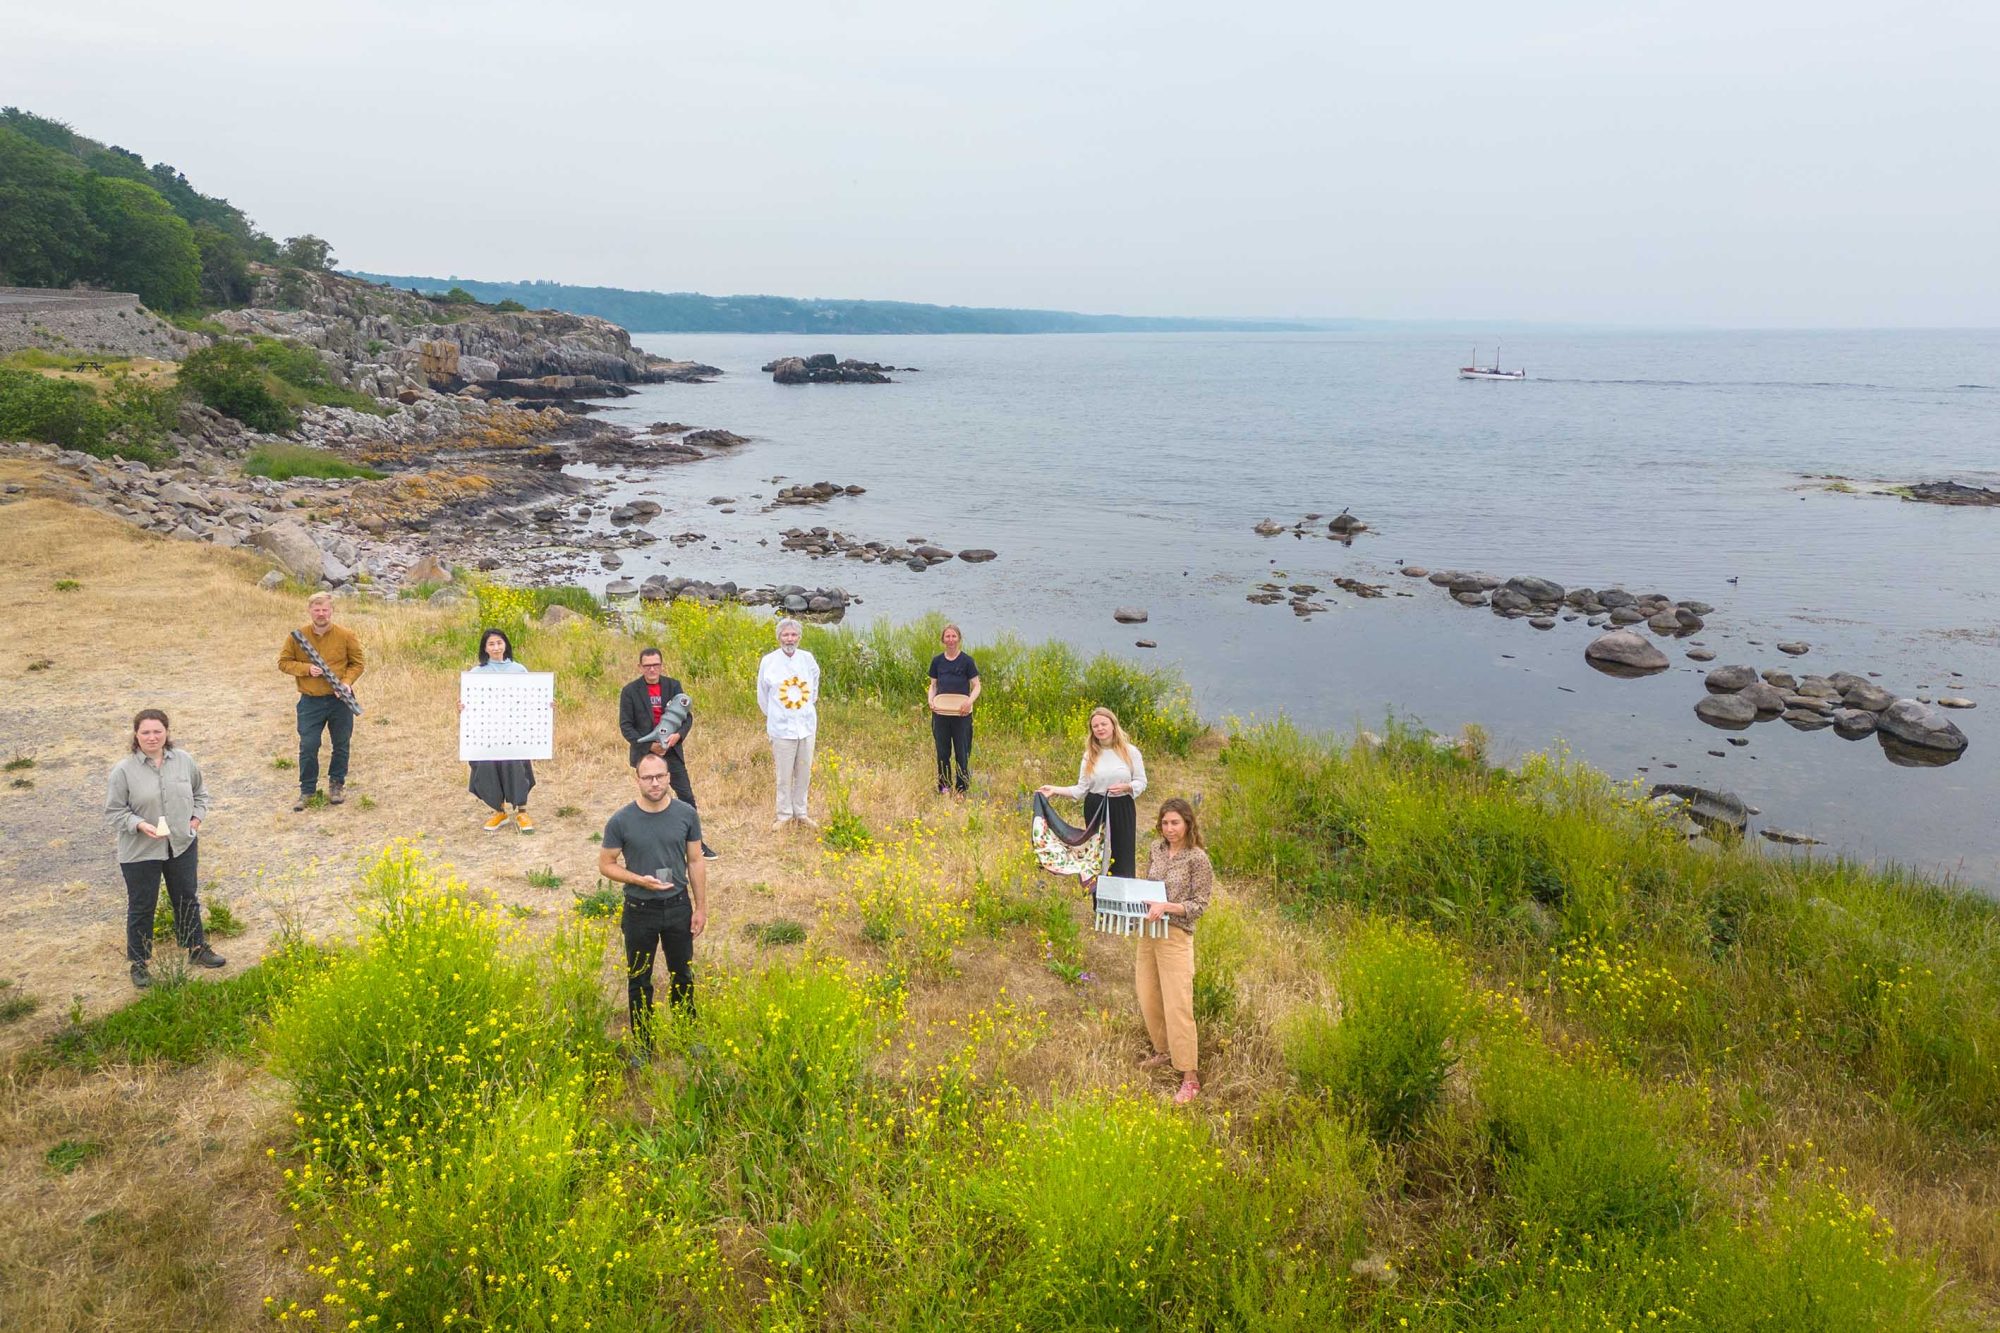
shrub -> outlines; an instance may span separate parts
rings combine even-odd
[[[182,363],[178,381],[204,403],[258,431],[283,434],[298,428],[297,416],[274,387],[250,346],[238,341],[222,341],[192,352]]]
[[[797,964],[779,963],[752,973],[706,969],[697,980],[698,1016],[662,1007],[657,1027],[660,1043],[692,1062],[691,1077],[655,1087],[662,1100],[648,1147],[649,1155],[673,1162],[713,1151],[711,1187],[725,1213],[749,1209],[753,1217],[781,1216],[787,1191],[797,1189],[799,1175],[818,1182],[840,1180],[859,1166],[865,1132],[862,1091],[869,1059],[880,1053],[902,1013],[900,992],[876,985],[842,960],[810,958]]]
[[[1533,1234],[1572,1236],[1616,1230],[1651,1236],[1671,1231],[1688,1220],[1693,1194],[1678,1149],[1666,1132],[1658,1110],[1624,1074],[1566,1061],[1522,1033],[1489,1033],[1476,1083],[1484,1131],[1496,1165],[1503,1212],[1514,1225]]]
[[[955,949],[964,937],[971,918],[969,897],[937,860],[935,839],[919,824],[895,843],[879,842],[848,858],[842,867],[847,886],[833,907],[859,918],[863,937],[883,949],[896,976],[944,976],[955,971]]]
[[[1206,1118],[1186,1116],[1156,1101],[1093,1096],[1063,1101],[1002,1128],[956,1192],[949,1232],[967,1252],[985,1257],[982,1289],[964,1296],[961,1317],[991,1328],[1070,1328],[1237,1327],[1323,1329],[1343,1326],[1344,1271],[1359,1241],[1356,1152],[1336,1122],[1324,1118],[1291,1126],[1290,1138],[1261,1161],[1219,1138]]]
[[[1193,981],[1194,1012],[1198,1024],[1204,1027],[1225,1022],[1233,1016],[1238,1006],[1238,979],[1243,959],[1247,951],[1246,929],[1241,914],[1232,906],[1213,901],[1196,926],[1196,963]]]
[[[397,845],[366,867],[369,928],[354,949],[280,1011],[272,1029],[273,1066],[293,1082],[301,1164],[284,1172],[295,1208],[330,1243],[308,1249],[304,1265],[322,1295],[305,1303],[266,1301],[276,1319],[393,1327],[585,1327],[612,1303],[684,1323],[717,1294],[715,1242],[661,1205],[674,1194],[624,1149],[604,1114],[612,1060],[596,978],[605,943],[598,932],[564,932],[550,943],[534,942],[407,846]]]
[[[396,843],[364,867],[367,930],[361,941],[277,1013],[272,1030],[273,1069],[291,1082],[304,1122],[319,1139],[311,1154],[325,1169],[342,1172],[363,1162],[387,1160],[403,1137],[420,1132],[429,1145],[464,1142],[478,1123],[521,1091],[600,1066],[610,1053],[602,1033],[605,1010],[595,985],[596,957],[585,957],[596,936],[559,935],[553,947],[530,948],[504,913],[474,900],[461,882],[434,868],[420,851]]]
[[[57,378],[0,366],[0,437],[40,440],[99,456],[119,455],[139,461],[154,462],[171,454],[166,437],[176,418],[179,392],[171,387],[152,386],[127,375],[114,374],[101,391],[84,381]]]
[[[1365,921],[1348,941],[1337,972],[1343,1013],[1337,1021],[1324,1009],[1309,1007],[1292,1014],[1281,1034],[1286,1063],[1305,1091],[1326,1093],[1353,1106],[1357,1115],[1378,1140],[1404,1137],[1434,1106],[1459,1055],[1473,1012],[1464,966],[1434,937],[1388,918]]]

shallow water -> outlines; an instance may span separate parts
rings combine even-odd
[[[1435,334],[854,337],[638,335],[648,350],[723,367],[715,384],[650,386],[604,415],[624,424],[677,420],[754,437],[738,451],[619,488],[664,504],[655,532],[701,531],[709,542],[630,553],[620,572],[845,587],[863,598],[857,619],[944,610],[966,626],[968,647],[1004,628],[1178,666],[1208,717],[1285,713],[1311,727],[1375,725],[1393,711],[1442,730],[1484,724],[1501,759],[1560,740],[1613,774],[1727,787],[1764,811],[1761,822],[1825,838],[1828,850],[1902,860],[1991,891],[2000,884],[2000,745],[1984,725],[2000,708],[2000,513],[1827,492],[1801,474],[2000,484],[2000,332],[1570,334],[1521,336],[1501,356],[1534,376],[1524,383],[1458,382],[1468,342]],[[1874,671],[1897,693],[1966,694],[1982,707],[1952,715],[1973,742],[1961,761],[1938,769],[1897,768],[1878,745],[1761,722],[1740,750],[1693,717],[1703,669],[1663,640],[1676,669],[1646,680],[1612,680],[1584,666],[1581,620],[1545,632],[1451,603],[1438,588],[1396,575],[1397,561],[1697,598],[1717,607],[1698,639],[1728,661],[1807,672]],[[777,531],[820,524],[863,538],[997,549],[998,561],[912,571],[778,550]],[[820,351],[923,368],[891,385],[776,386],[757,368],[771,357]],[[1372,527],[1352,544],[1255,535],[1253,524],[1348,508]],[[1328,612],[1308,620],[1243,598],[1275,570],[1324,588]],[[756,512],[780,484],[825,479],[869,488],[822,506]],[[1363,601],[1331,587],[1340,574],[1413,595]],[[1112,623],[1121,604],[1149,610],[1144,627]],[[1814,646],[1794,662],[1771,646],[1796,637]],[[705,503],[714,494],[744,501],[730,516]]]

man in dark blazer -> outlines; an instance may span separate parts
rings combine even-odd
[[[656,730],[665,705],[684,690],[678,679],[663,675],[663,657],[658,647],[645,647],[639,656],[640,676],[622,688],[619,704],[619,727],[629,749],[628,762],[635,768],[647,753],[663,756],[668,766],[670,786],[675,796],[694,808],[697,804],[685,764],[684,743],[694,721],[692,711],[682,731],[643,745],[639,739]],[[713,861],[719,855],[704,834],[702,858]]]

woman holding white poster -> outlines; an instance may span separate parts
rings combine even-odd
[[[483,824],[484,831],[496,832],[512,824],[524,835],[536,831],[525,807],[536,780],[531,760],[522,759],[470,760],[469,791],[495,812]],[[490,627],[482,631],[477,662],[473,671],[526,673],[526,668],[515,660],[509,636],[502,630]]]
[[[1171,1065],[1182,1079],[1173,1101],[1182,1106],[1199,1096],[1198,1043],[1193,1004],[1194,938],[1196,923],[1207,908],[1213,891],[1213,868],[1204,847],[1193,807],[1177,796],[1162,803],[1156,825],[1157,839],[1150,848],[1146,879],[1165,883],[1166,900],[1150,903],[1147,920],[1168,922],[1164,938],[1140,930],[1135,961],[1135,989],[1153,1053],[1140,1062],[1142,1068],[1157,1069]]]

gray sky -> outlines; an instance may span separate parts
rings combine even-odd
[[[0,98],[176,166],[280,236],[311,230],[330,239],[342,264],[379,271],[558,280],[639,288],[879,298],[1140,313],[1800,325],[2000,325],[2000,5],[1987,0],[1437,1],[1419,4],[1043,0],[760,4],[352,2],[320,6],[190,0],[174,5],[78,1],[12,6],[0,55]]]

